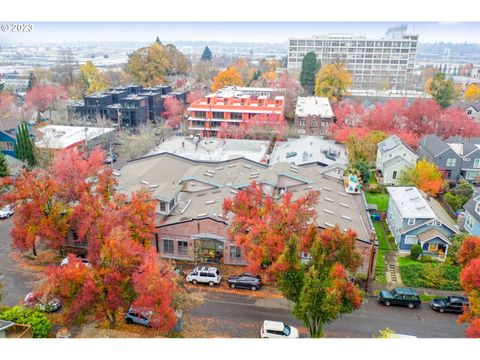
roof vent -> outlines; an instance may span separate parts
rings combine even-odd
[[[202,214],[198,214],[197,217],[204,217],[208,215],[208,213],[200,213]]]
[[[327,191],[331,192],[332,190],[330,188],[323,186],[322,188]]]
[[[211,201],[206,201],[205,203],[206,205],[215,203],[217,201],[213,200],[209,200]]]
[[[333,199],[326,197],[323,199],[329,202],[332,202],[333,204]]]
[[[336,226],[330,223],[326,222],[324,224],[327,226],[331,227],[335,227]]]
[[[322,210],[325,212],[333,215],[334,213],[331,211],[326,209]]]
[[[143,180],[142,179],[141,184],[148,185],[149,185],[149,182],[145,180]]]
[[[341,215],[342,218],[350,221],[353,219],[350,217],[345,215]]]

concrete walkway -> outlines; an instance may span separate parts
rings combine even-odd
[[[392,289],[396,287],[403,287],[403,283],[401,277],[397,259],[397,255],[396,251],[391,251],[385,255],[385,266],[387,285],[387,289]]]

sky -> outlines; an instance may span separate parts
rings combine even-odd
[[[286,42],[290,37],[318,35],[332,33],[345,33],[364,34],[370,37],[378,38],[382,37],[388,27],[407,23],[409,31],[419,33],[419,42],[457,42],[480,43],[480,22],[400,22],[396,23],[378,22],[154,22],[64,22],[35,22],[32,33],[22,33],[0,32],[0,40],[5,39],[17,43],[45,42],[49,43],[103,41],[152,41],[158,35],[162,41],[211,41],[234,42],[269,42],[273,43]]]

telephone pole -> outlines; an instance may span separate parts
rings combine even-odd
[[[367,277],[365,285],[365,292],[368,293],[368,285],[371,277],[373,273],[373,268],[374,264],[373,263],[375,255],[375,250],[376,234],[374,228],[372,228],[370,232],[370,239],[371,243],[369,260],[369,264],[368,268]]]

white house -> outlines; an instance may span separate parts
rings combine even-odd
[[[417,161],[418,157],[416,153],[402,142],[398,136],[393,135],[378,144],[377,152],[376,167],[382,174],[384,184],[393,185],[397,185],[401,174],[405,169],[414,167]]]

